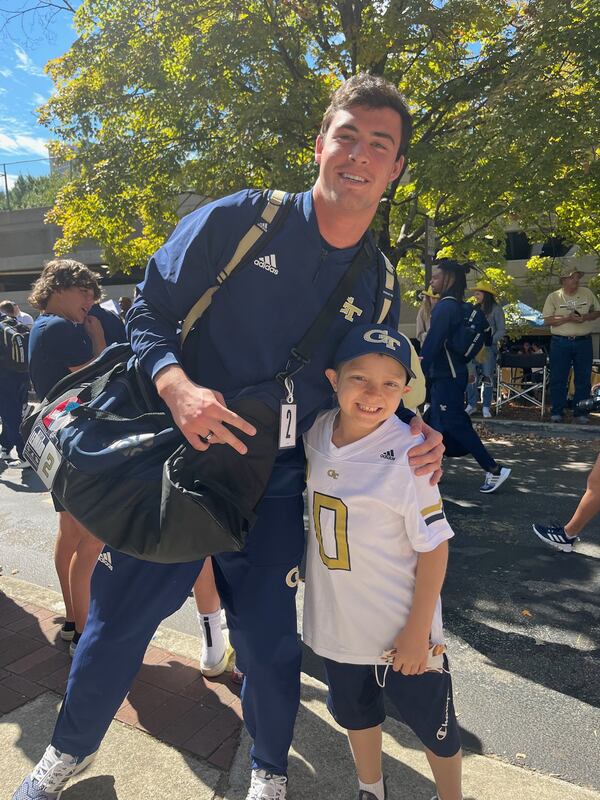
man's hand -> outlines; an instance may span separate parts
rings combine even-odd
[[[155,378],[155,384],[158,392],[169,408],[176,424],[192,447],[202,452],[212,444],[227,444],[242,455],[247,452],[247,447],[223,423],[230,425],[249,435],[255,435],[256,429],[238,415],[227,408],[222,393],[197,385],[191,381],[178,365],[171,365],[159,371]],[[206,438],[210,434],[209,441],[203,441],[202,437]]]
[[[432,486],[439,482],[443,474],[441,466],[444,451],[443,438],[439,432],[429,426],[420,417],[416,416],[410,422],[411,435],[415,436],[422,434],[425,438],[424,442],[411,448],[408,452],[409,463],[415,470],[415,475],[426,475],[431,473],[430,482]]]
[[[86,333],[92,341],[92,346],[94,355],[97,355],[105,349],[106,343],[104,332],[101,323],[98,318],[88,314],[83,321],[83,327]]]
[[[409,628],[405,627],[397,636],[394,641],[394,646],[396,650],[393,663],[393,670],[396,672],[400,671],[403,675],[419,675],[425,672],[427,667],[429,647],[429,638],[427,633],[420,633]]]

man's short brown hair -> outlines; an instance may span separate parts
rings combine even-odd
[[[12,301],[6,300],[1,302],[0,303],[0,311],[10,316],[16,316],[16,310]]]
[[[393,84],[383,78],[366,73],[361,73],[345,80],[333,94],[329,105],[324,114],[321,125],[321,136],[325,135],[335,114],[340,110],[347,110],[356,106],[362,106],[369,109],[390,108],[398,113],[401,118],[401,137],[396,160],[407,153],[409,144],[412,134],[412,118],[405,98]]]
[[[93,290],[95,300],[99,300],[102,294],[98,281],[98,276],[89,268],[76,260],[68,259],[55,259],[46,263],[40,276],[33,285],[29,303],[36,308],[45,309],[51,296],[54,292],[68,289],[74,287],[89,289]]]

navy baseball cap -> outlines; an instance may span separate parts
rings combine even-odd
[[[392,357],[396,360],[406,369],[409,379],[416,377],[411,367],[411,354],[412,350],[410,341],[404,334],[400,333],[394,328],[385,325],[371,324],[354,325],[340,344],[334,356],[333,365],[336,370],[343,363],[370,353],[378,353]]]

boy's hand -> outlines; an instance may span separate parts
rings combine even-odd
[[[397,636],[394,641],[394,646],[396,650],[393,663],[393,670],[397,672],[399,671],[404,675],[419,675],[425,672],[427,667],[429,648],[429,634],[416,633],[406,626]]]
[[[420,417],[416,416],[410,420],[410,429],[413,436],[421,434],[426,438],[424,442],[411,448],[408,452],[409,463],[415,470],[415,475],[425,475],[431,473],[430,482],[432,486],[439,482],[443,474],[441,466],[444,451],[443,438],[439,432],[429,426]]]

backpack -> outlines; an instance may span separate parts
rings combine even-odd
[[[462,320],[445,343],[448,349],[466,363],[475,357],[484,346],[491,344],[491,327],[483,311],[473,304],[459,301],[452,297],[444,297],[440,302],[447,299],[460,302],[462,313]]]
[[[26,326],[19,323],[14,319],[8,316],[5,316],[0,319],[0,366],[16,372],[24,373],[28,371],[28,352],[30,329]]]

